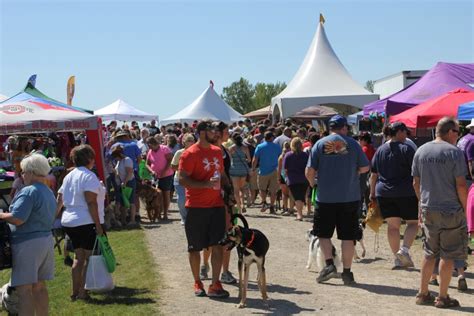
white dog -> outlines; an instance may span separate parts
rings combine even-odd
[[[0,288],[1,307],[9,313],[9,315],[14,315],[18,314],[18,310],[19,300],[18,295],[16,292],[15,288],[11,287],[9,283]]]
[[[315,261],[320,272],[326,265],[324,255],[320,247],[320,242],[317,236],[312,235],[312,230],[308,230],[306,234],[306,239],[309,243],[308,259],[306,267],[309,270]],[[361,257],[364,258],[366,254],[366,249],[363,240],[363,232],[365,228],[365,225],[359,224],[358,239],[355,243],[358,242],[362,248],[362,252]],[[337,250],[334,246],[332,248],[334,264],[338,270],[342,265],[341,260],[341,256]],[[358,254],[355,248],[353,261],[356,262],[361,259]]]
[[[313,263],[316,262],[319,272],[326,266],[324,255],[320,246],[320,239],[316,236],[312,235],[312,230],[308,230],[307,233],[306,238],[309,243],[308,261],[307,262],[306,269],[310,269]],[[334,263],[337,269],[340,269],[342,265],[341,262],[341,256],[337,250],[333,245],[332,250]]]

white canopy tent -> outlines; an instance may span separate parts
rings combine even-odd
[[[140,121],[146,121],[155,120],[159,117],[156,115],[147,113],[136,108],[132,106],[120,99],[98,110],[94,111],[94,115],[101,117],[103,121],[115,120],[122,121],[129,121],[133,120]]]
[[[210,86],[196,99],[189,105],[175,114],[165,119],[160,121],[160,124],[164,125],[177,122],[184,122],[191,123],[195,120],[207,119],[223,121],[227,123],[239,121],[239,120],[243,119],[243,115],[236,111],[220,98],[218,94],[214,90],[212,80]]]
[[[309,49],[302,64],[294,77],[283,91],[272,99],[272,113],[275,120],[289,117],[295,113],[309,106],[317,104],[332,107],[345,114],[350,114],[357,111],[357,109],[362,109],[365,104],[379,99],[378,95],[370,93],[357,83],[353,79],[336,55],[329,42],[323,26],[324,20],[321,16],[319,25]]]

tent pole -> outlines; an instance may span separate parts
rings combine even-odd
[[[103,142],[102,127],[102,120],[97,116],[97,129],[86,130],[87,139],[89,143],[94,150],[96,155],[95,162],[98,174],[100,179],[105,183],[106,180],[105,177],[104,150]]]

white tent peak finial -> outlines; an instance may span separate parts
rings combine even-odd
[[[322,25],[323,24],[325,23],[325,19],[322,13],[320,13],[319,21]]]
[[[214,84],[212,80],[210,80],[209,84],[210,82],[210,86],[213,90],[214,87]]]

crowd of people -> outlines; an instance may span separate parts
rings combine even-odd
[[[458,289],[463,292],[468,288],[464,273],[466,266],[468,234],[473,232],[474,189],[468,199],[468,189],[472,183],[474,152],[474,124],[468,125],[469,133],[458,141],[460,134],[459,122],[449,117],[440,120],[436,129],[436,139],[418,148],[408,136],[410,130],[400,121],[388,125],[384,131],[384,143],[376,149],[372,144],[373,135],[365,133],[353,136],[344,116],[336,115],[328,121],[327,130],[321,131],[310,125],[289,120],[274,124],[268,119],[254,124],[248,119],[230,124],[206,120],[158,127],[155,120],[141,126],[136,122],[118,127],[116,121],[104,126],[104,153],[94,152],[83,133],[57,133],[44,138],[12,137],[5,139],[1,154],[15,172],[15,182],[12,188],[9,213],[0,213],[0,218],[11,224],[13,259],[11,286],[16,287],[21,298],[20,310],[26,314],[43,313],[48,307],[46,282],[54,276],[54,259],[51,232],[55,220],[59,221],[69,240],[68,251],[74,251],[74,261],[67,256],[64,261],[72,266],[72,300],[89,300],[89,295],[84,286],[87,263],[97,237],[113,226],[135,228],[140,225],[140,200],[136,190],[145,181],[160,190],[162,213],[158,219],[166,223],[170,216],[168,211],[175,192],[181,222],[186,234],[195,295],[222,298],[230,296],[221,283],[236,283],[235,279],[229,270],[230,252],[218,244],[231,226],[231,214],[245,214],[260,199],[260,212],[293,217],[297,222],[314,212],[312,234],[318,237],[326,262],[317,279],[320,284],[338,275],[334,264],[332,239],[335,229],[341,245],[343,263],[342,280],[345,285],[356,283],[351,268],[360,221],[367,212],[371,202],[376,202],[388,226],[387,234],[395,269],[411,268],[415,265],[410,255],[410,249],[420,226],[423,234],[424,257],[421,267],[420,290],[416,298],[416,304],[433,304],[438,307],[456,307],[460,303],[446,294],[453,270],[458,274]],[[95,156],[104,154],[106,169],[105,184],[94,173]],[[113,223],[107,222],[106,203],[115,214],[120,214]],[[439,284],[439,295],[435,298],[428,290],[428,284]],[[211,284],[206,292],[202,282],[211,271]],[[402,242],[399,237],[402,223],[406,224]]]

